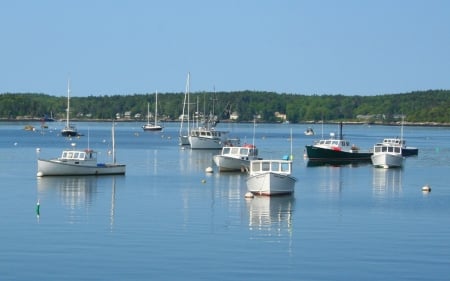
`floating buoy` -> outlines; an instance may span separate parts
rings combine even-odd
[[[14,146],[17,146],[18,144],[18,142],[14,142]]]
[[[206,180],[204,179],[203,178],[201,182],[203,183],[206,183]]]
[[[36,205],[36,212],[38,218],[40,215],[40,204],[39,199]]]
[[[74,147],[76,146],[76,143],[71,143],[71,146]]]
[[[254,196],[254,194],[250,192],[248,192],[245,194],[245,198],[253,198]]]
[[[422,187],[422,191],[425,192],[431,192],[431,188],[427,183],[426,185]]]
[[[37,174],[37,177],[42,177],[43,175],[43,173],[39,171]]]
[[[36,152],[40,152],[42,150],[40,148],[36,148]]]
[[[213,168],[211,167],[207,167],[205,170],[205,172],[209,173],[213,173]]]

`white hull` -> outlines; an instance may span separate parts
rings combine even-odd
[[[224,145],[224,140],[220,138],[214,137],[191,136],[189,136],[189,137],[189,143],[191,147],[191,149],[221,149]]]
[[[402,167],[404,159],[402,155],[400,154],[380,153],[371,156],[371,158],[373,166],[378,167],[386,168],[397,167]]]
[[[143,130],[146,131],[160,131],[164,128],[162,126],[150,124],[145,124],[147,125],[142,126]]]
[[[238,171],[244,171],[249,169],[250,161],[251,160],[247,160],[236,158],[220,155],[214,155],[213,158],[214,162],[218,167],[220,172],[221,171],[225,172]]]
[[[38,159],[38,169],[37,176],[57,176],[80,175],[104,175],[121,174],[125,174],[126,165],[118,164],[106,164],[88,165],[69,163],[65,163],[58,160],[48,160]]]
[[[272,195],[293,194],[296,181],[296,179],[289,175],[284,175],[271,172],[253,175],[252,175],[247,178],[247,187],[248,191],[254,194],[261,195]]]

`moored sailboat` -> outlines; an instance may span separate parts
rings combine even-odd
[[[66,123],[65,127],[61,130],[61,135],[65,137],[79,136],[77,129],[73,124],[70,124],[69,118],[70,120],[70,80],[68,81],[67,100],[66,119]]]

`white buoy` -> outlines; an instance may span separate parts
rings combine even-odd
[[[423,186],[422,189],[423,192],[431,192],[431,187],[427,184]]]
[[[245,195],[245,198],[253,198],[254,197],[253,193],[249,192],[248,191]]]
[[[36,152],[40,152],[42,150],[40,148],[36,148]]]
[[[206,173],[213,173],[213,168],[211,167],[207,167],[205,170]]]
[[[74,147],[76,146],[76,143],[71,143],[71,146]]]
[[[39,171],[37,174],[37,177],[42,177],[43,175],[43,173]]]
[[[206,183],[206,180],[204,179],[203,178],[201,182],[203,183]]]

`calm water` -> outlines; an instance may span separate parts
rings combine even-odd
[[[257,125],[255,141],[263,158],[280,157],[290,152],[290,128],[293,133],[294,175],[298,178],[295,195],[286,197],[257,197],[251,200],[243,198],[246,192],[245,175],[237,173],[204,173],[205,167],[213,167],[212,156],[217,151],[194,151],[179,148],[177,138],[178,124],[167,124],[163,133],[143,133],[139,123],[119,123],[116,128],[117,160],[128,165],[126,176],[36,178],[37,148],[41,148],[40,155],[45,158],[59,156],[61,150],[74,142],[81,148],[89,146],[99,151],[104,162],[109,156],[111,123],[78,123],[78,129],[86,136],[69,140],[56,135],[64,125],[55,121],[44,134],[24,131],[21,123],[0,123],[0,173],[1,177],[0,232],[0,280],[450,280],[450,128],[405,127],[404,134],[410,146],[420,147],[419,156],[407,159],[403,169],[375,169],[370,165],[334,167],[330,166],[308,167],[303,157],[303,147],[321,136],[321,125],[315,125],[316,137],[303,136],[306,125]],[[400,134],[400,127],[349,125],[344,127],[345,137],[362,148],[369,148],[384,137],[394,137]],[[243,141],[253,142],[253,124],[219,124],[220,129],[226,128]],[[324,134],[339,130],[336,125],[324,125]],[[427,183],[433,188],[431,193],[423,194],[420,188]],[[36,203],[40,200],[40,216],[36,217]]]

